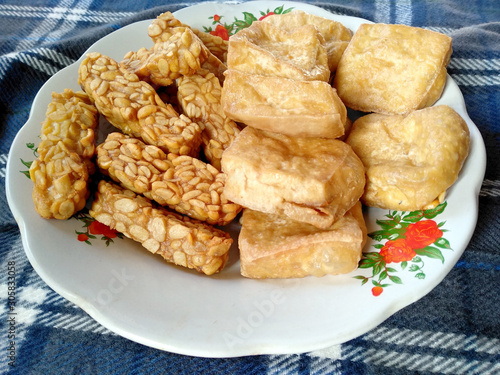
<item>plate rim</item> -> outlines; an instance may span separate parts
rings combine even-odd
[[[14,146],[9,151],[6,173],[6,193],[9,206],[20,229],[24,252],[27,256],[34,269],[49,287],[66,299],[74,303],[81,308],[97,322],[111,331],[130,340],[158,349],[180,354],[211,358],[230,357],[245,355],[270,354],[290,354],[297,353],[296,348],[290,348],[286,343],[280,346],[275,344],[272,348],[263,348],[259,346],[253,351],[244,350],[239,352],[229,353],[220,350],[209,353],[191,348],[179,348],[172,344],[159,345],[155,342],[111,326],[102,322],[102,313],[90,302],[72,293],[53,279],[40,265],[29,247],[26,224],[14,201],[10,187],[10,178],[13,160]],[[469,237],[464,247],[464,251],[474,232],[478,216],[478,206],[479,192],[485,172],[486,164],[486,152],[481,133],[468,115],[463,95],[452,77],[448,76],[449,81],[456,85],[461,99],[466,121],[470,129],[477,133],[475,139],[479,143],[474,146],[482,152],[478,159],[483,162],[477,173],[483,176],[475,182],[475,189],[471,192],[475,201],[474,224]],[[94,49],[104,39],[123,32],[130,27],[135,27],[139,24],[151,23],[151,19],[131,23],[108,34],[91,45],[78,60],[56,73],[45,82],[35,96],[28,119],[15,136],[12,146],[16,145],[16,140],[28,124],[34,121],[35,107],[39,102],[45,87],[50,85],[64,71],[68,72],[80,63],[86,54]],[[423,297],[438,285],[446,276],[456,262],[452,263],[449,270],[440,273],[441,277],[437,284],[429,287],[424,293],[418,293],[409,303],[401,301],[401,306],[395,307],[393,303],[388,310],[393,311],[369,324],[370,328],[364,333],[377,326],[396,312]],[[278,2],[252,1],[252,6],[275,4],[291,4],[316,8],[324,12],[329,12],[325,9],[304,3],[290,2]],[[249,3],[230,4],[210,3],[201,3],[183,8],[173,14],[190,9],[216,4],[226,7],[246,7]],[[315,345],[310,345],[305,351],[318,350],[347,340],[333,338],[329,344],[319,343]],[[344,17],[371,22],[357,17],[345,16],[329,13],[337,17]],[[356,335],[347,339],[360,336]]]

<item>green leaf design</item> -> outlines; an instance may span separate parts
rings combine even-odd
[[[428,219],[432,219],[443,212],[447,204],[446,200],[445,202],[442,203],[434,208],[423,211],[423,213],[424,217]]]
[[[423,214],[422,211],[411,211],[406,215],[402,217],[403,220],[410,223],[414,223],[419,221],[423,218]]]
[[[442,237],[440,238],[434,242],[434,246],[435,245],[441,248],[446,249],[451,249],[451,248],[450,244],[448,240]]]
[[[425,256],[430,258],[437,259],[441,260],[442,263],[444,263],[444,258],[440,250],[436,248],[429,246],[426,247],[422,249],[416,249],[414,250],[418,255]]]
[[[361,260],[359,264],[359,268],[363,268],[363,269],[367,268],[371,268],[374,267],[377,262],[368,260]]]
[[[418,279],[422,279],[421,280],[425,279],[426,275],[422,272],[418,273],[414,276]]]
[[[387,278],[388,276],[387,270],[386,272],[385,270],[381,272],[379,276],[379,281],[381,281]]]
[[[392,276],[390,275],[388,276],[391,281],[396,284],[402,284],[402,283],[401,279],[397,276]]]
[[[257,18],[251,13],[247,12],[243,12],[244,16],[244,19],[247,25],[249,26],[255,21],[257,21]]]
[[[410,272],[416,272],[420,270],[421,268],[415,264],[412,264],[409,269]]]
[[[368,253],[363,253],[364,258],[373,260],[378,261],[384,261],[384,258],[380,253],[376,252],[366,252]]]

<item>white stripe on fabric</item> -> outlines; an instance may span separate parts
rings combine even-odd
[[[458,375],[469,373],[469,369],[474,369],[474,373],[478,373],[478,370],[485,371],[492,373],[496,370],[500,369],[500,364],[493,363],[486,361],[470,360],[462,358],[437,356],[429,354],[423,354],[402,352],[388,351],[378,348],[364,348],[361,356],[357,354],[361,348],[349,345],[343,345],[344,353],[343,360],[349,360],[353,362],[360,361],[364,363],[391,368],[397,368],[411,371],[418,369],[419,372],[427,372]]]
[[[49,311],[40,314],[36,323],[40,325],[43,325],[49,328],[56,328],[86,332],[90,332],[104,334],[114,334],[96,321],[84,313],[82,316],[79,309],[75,315],[71,314],[56,313]]]
[[[379,327],[366,334],[363,338],[366,341],[381,342],[403,346],[414,346],[445,349],[449,350],[482,352],[490,354],[500,354],[500,340],[495,338],[491,338],[483,336],[448,333],[394,328]]]
[[[276,375],[282,374],[286,372],[288,374],[299,374],[299,367],[300,355],[271,355],[268,360],[269,360],[267,373],[271,375],[271,374]]]
[[[321,358],[336,359],[341,359],[341,357],[342,349],[340,343],[339,345],[335,345],[327,348],[314,351],[307,353],[308,356],[313,357]]]
[[[499,197],[500,195],[500,181],[496,180],[497,181],[486,179],[483,182],[481,190],[479,195],[484,197],[488,196],[495,197]]]
[[[393,23],[400,24],[411,25],[413,16],[412,11],[412,4],[411,0],[399,0],[395,2],[395,22]]]
[[[78,10],[85,6],[89,7],[88,0],[74,5],[75,1],[67,0],[63,0],[58,6],[51,9],[49,13],[45,16],[43,21],[38,25],[26,39],[21,40],[16,49],[21,50],[29,49],[35,46],[35,45],[41,37],[48,38],[52,38],[56,40],[60,39],[60,36],[63,35],[72,30],[76,27],[76,23],[72,20],[67,20],[68,10],[78,5]],[[60,13],[62,9],[66,9],[66,13]],[[63,19],[62,24],[59,24],[59,19]]]
[[[500,74],[496,75],[477,75],[455,74],[451,74],[452,78],[455,80],[458,85],[467,86],[493,86],[500,85]]]
[[[477,70],[481,71],[492,70],[500,70],[500,59],[474,59],[456,58],[452,58],[450,62],[449,67],[457,69]]]
[[[7,67],[11,65],[12,61],[20,61],[35,69],[47,74],[52,75],[61,69],[61,68],[71,64],[75,61],[67,56],[47,48],[38,48],[32,50],[29,52],[18,52],[10,53],[0,57],[0,80],[4,77],[7,71]],[[57,65],[51,65],[49,62],[43,61],[34,56],[34,53],[45,57],[57,63]]]
[[[55,19],[59,19],[78,16],[78,20],[90,22],[99,22],[103,23],[124,18],[125,17],[129,17],[135,14],[134,12],[113,12],[99,11],[85,10],[77,8],[59,7],[56,8],[44,7],[22,6],[8,5],[0,5],[0,16],[11,16],[25,18],[43,18],[50,17]]]
[[[391,2],[388,0],[376,0],[375,3],[375,8],[374,21],[378,23],[390,23],[391,7]]]

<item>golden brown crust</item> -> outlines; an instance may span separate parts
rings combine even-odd
[[[214,167],[195,158],[185,155],[166,154],[160,149],[154,146],[146,145],[138,139],[126,136],[120,133],[112,133],[97,147],[97,163],[102,172],[106,174],[126,188],[143,195],[162,205],[168,206],[178,212],[199,220],[205,221],[211,224],[224,225],[232,221],[242,208],[238,205],[228,201],[222,195],[224,187],[226,176]]]
[[[299,81],[286,78],[265,76],[245,73],[230,69],[225,72],[226,79],[223,86],[222,101],[223,109],[227,116],[237,121],[256,128],[292,136],[336,138],[344,135],[346,120],[347,110],[334,89],[327,82],[319,81]]]
[[[144,81],[139,80],[137,75],[119,68],[118,63],[109,57],[96,52],[88,54],[79,67],[79,83],[92,100],[99,111],[111,124],[125,133],[142,139],[147,143],[161,148],[166,152],[170,152],[182,155],[197,155],[201,142],[201,127],[185,116],[178,114],[171,105],[164,103],[151,85]]]
[[[442,93],[446,79],[446,68],[452,52],[452,43],[451,38],[443,34],[420,28],[402,25],[372,24],[362,24],[356,32],[340,60],[335,77],[334,84],[346,106],[359,111],[392,114],[402,114],[434,104]]]
[[[238,240],[240,251],[241,272],[243,276],[251,278],[290,278],[303,277],[311,275],[320,277],[328,274],[332,275],[350,272],[357,268],[366,239],[366,228],[360,203],[358,201],[344,216],[328,228],[321,230],[311,225],[302,223],[281,216],[244,209],[242,220],[242,229]]]
[[[228,259],[228,253],[233,240],[227,233],[203,223],[174,213],[162,208],[155,208],[147,198],[135,194],[129,190],[123,189],[109,182],[100,181],[94,202],[90,211],[90,215],[100,222],[134,240],[139,242],[150,252],[161,255],[166,261],[182,266],[194,269],[209,276],[223,269]]]
[[[330,75],[327,56],[323,38],[317,29],[312,25],[306,25],[289,32],[279,28],[268,22],[256,21],[249,27],[238,32],[230,37],[227,64],[228,69],[233,69],[252,74],[258,74],[268,76],[276,76],[300,80],[315,80],[328,81]]]
[[[93,106],[87,95],[81,91],[76,92],[67,89],[62,93],[52,93],[52,100],[46,111],[46,117],[41,130],[41,141],[37,147],[38,157],[30,166],[30,178],[34,181],[33,194],[33,199],[37,212],[45,218],[67,219],[84,207],[89,193],[88,186],[89,176],[95,171],[95,166],[91,160],[95,152],[95,133],[98,121],[97,109]]]
[[[397,210],[419,210],[430,204],[455,182],[468,154],[470,138],[467,123],[449,106],[440,105],[415,111],[406,116],[398,115],[369,114],[356,120],[346,142],[350,145],[364,163],[367,175],[366,189],[362,199],[365,205]]]
[[[363,192],[365,178],[363,164],[348,145],[343,142],[331,139],[290,137],[280,134],[263,131],[247,126],[224,153],[222,159],[222,169],[227,176],[224,192],[226,198],[245,207],[264,212],[284,215],[298,221],[307,222],[320,228],[326,228],[339,218],[358,201]]]
[[[222,89],[219,80],[214,74],[204,70],[198,70],[196,74],[188,77],[182,77],[177,80],[178,92],[177,97],[184,114],[194,121],[203,123],[204,128],[202,134],[202,146],[206,157],[213,166],[220,170],[221,166],[220,163],[223,151],[229,146],[240,131],[239,126],[224,113],[221,104],[221,93]]]
[[[304,25],[310,24],[316,26],[324,39],[328,58],[328,64],[330,71],[335,71],[339,61],[348,44],[352,37],[352,31],[345,27],[342,23],[307,13],[301,10],[295,10],[285,14],[276,14],[265,18],[263,22],[268,22],[288,31],[298,28]]]

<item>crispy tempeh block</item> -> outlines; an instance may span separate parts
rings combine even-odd
[[[182,77],[177,80],[178,90],[178,101],[185,115],[193,120],[204,124],[204,129],[202,133],[202,145],[205,155],[212,165],[221,170],[221,164],[222,153],[231,143],[241,130],[234,121],[227,117],[222,108],[221,101],[221,93],[222,89],[217,77],[208,71],[200,70],[196,74],[189,77]]]
[[[137,53],[131,52],[127,53],[120,65],[139,76],[142,80],[149,79],[155,84],[163,86],[167,86],[171,84],[178,78],[184,75],[192,75],[197,71],[208,58],[208,50],[190,28],[184,27],[176,27],[172,32],[169,38],[165,40],[157,41],[153,47],[149,50],[141,49]]]
[[[37,212],[45,218],[67,219],[84,207],[89,194],[88,187],[88,178],[96,168],[91,160],[95,152],[95,131],[98,121],[98,112],[84,92],[80,91],[76,92],[67,89],[62,93],[52,93],[52,100],[46,111],[46,117],[41,130],[41,141],[37,147],[38,157],[30,166],[30,177],[34,182],[33,199]]]
[[[196,270],[207,275],[211,275],[222,270],[228,259],[228,252],[233,241],[230,235],[209,225],[169,211],[163,208],[155,208],[149,199],[138,195],[129,190],[125,190],[104,180],[99,182],[96,198],[89,213],[98,221],[105,224],[132,239],[139,242],[152,253],[160,255],[169,262]]]
[[[203,43],[209,50],[214,55],[222,62],[226,62],[229,42],[218,36],[209,34],[184,24],[175,18],[171,12],[166,12],[161,14],[152,22],[148,28],[148,35],[152,38],[154,42],[167,40],[169,39],[173,28],[180,27],[189,27],[194,33]]]
[[[95,52],[88,54],[79,67],[79,83],[84,89],[94,102],[100,113],[106,117],[111,124],[128,134],[141,138],[145,142],[159,147],[165,151],[183,155],[197,155],[201,141],[201,127],[185,116],[177,113],[172,106],[163,102],[151,85],[139,79],[137,75],[119,68],[118,63],[107,56]]]
[[[228,201],[222,194],[227,176],[211,165],[186,155],[180,156],[173,154],[166,154],[157,147],[145,144],[138,139],[129,137],[120,133],[111,133],[104,142],[97,147],[97,163],[102,172],[108,175],[124,187],[155,201],[160,204],[168,206],[178,212],[199,220],[205,221],[210,224],[225,225],[232,221],[241,210],[241,206]]]

